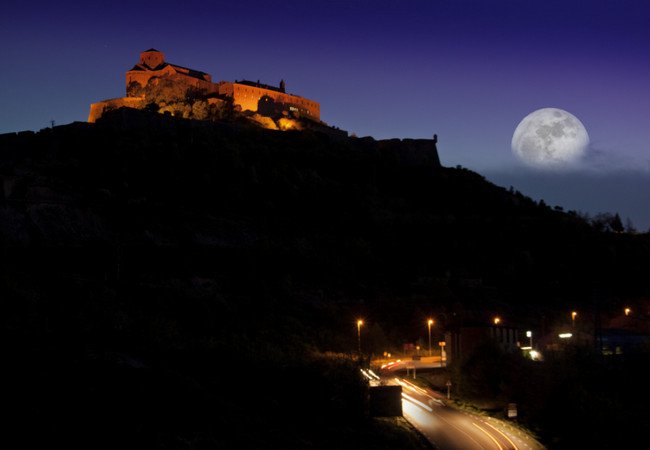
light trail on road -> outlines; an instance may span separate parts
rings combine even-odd
[[[512,426],[502,424],[495,419],[488,419],[495,422],[498,427],[490,423],[481,416],[446,406],[442,395],[433,391],[418,386],[406,380],[394,376],[387,383],[402,385],[402,406],[404,417],[414,426],[439,450],[519,450],[523,448],[545,450],[538,442],[522,433],[518,436],[499,428]]]
[[[512,446],[514,450],[519,450],[519,449],[516,445],[507,435],[497,428],[491,424],[487,422],[484,423],[489,426],[502,435]]]
[[[472,422],[473,424],[474,425],[493,441],[495,444],[499,449],[500,450],[504,450],[503,448],[495,438],[489,433],[479,425],[474,422]]]
[[[402,392],[402,397],[407,400],[428,411],[429,412],[433,412],[432,408],[417,400],[407,394],[403,393]]]

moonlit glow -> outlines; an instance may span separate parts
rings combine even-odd
[[[545,108],[534,111],[524,118],[517,127],[513,135],[511,144],[513,153],[523,162],[532,167],[544,169],[560,169],[569,168],[582,158],[589,143],[589,137],[584,126],[578,118],[564,110],[553,108]]]

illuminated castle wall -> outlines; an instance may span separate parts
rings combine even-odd
[[[121,97],[123,98],[110,99],[90,104],[90,111],[88,119],[88,122],[93,123],[102,116],[104,112],[113,109],[117,109],[123,107],[138,109],[144,108],[145,104],[144,98],[140,97]]]
[[[209,93],[218,92],[217,85],[213,83],[210,75],[206,73],[168,63],[164,61],[165,54],[155,49],[150,49],[141,53],[140,58],[140,62],[130,70],[126,72],[126,77],[127,95],[129,95],[134,83],[139,84],[142,88],[146,87],[150,79],[155,77],[162,78],[169,78],[173,80],[196,88]]]
[[[233,99],[234,104],[241,106],[242,110],[256,111],[264,115],[271,115],[274,111],[283,110],[291,112],[296,112],[303,116],[307,116],[315,120],[320,120],[320,106],[318,102],[294,95],[285,93],[284,81],[281,81],[279,88],[249,81],[223,82],[219,83],[219,94],[225,95]]]
[[[248,110],[268,116],[286,112],[320,121],[320,107],[319,103],[300,96],[286,93],[284,80],[277,87],[249,81],[221,82],[213,83],[210,74],[165,62],[165,54],[152,48],[141,53],[139,62],[130,70],[126,72],[126,87],[127,97],[92,103],[88,121],[95,122],[106,110],[124,106],[139,108],[144,107],[144,99],[141,89],[146,87],[152,78],[164,78],[193,87],[207,94],[220,94],[232,98],[233,104],[240,107],[242,111]]]

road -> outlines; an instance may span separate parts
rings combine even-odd
[[[383,372],[391,372],[416,369],[415,370],[437,368],[444,367],[445,362],[441,360],[440,356],[423,356],[415,361],[410,358],[402,360],[400,359],[394,360],[383,364],[381,368]]]
[[[421,388],[404,379],[397,377],[384,380],[384,384],[402,384],[402,404],[404,417],[414,426],[439,450],[542,450],[545,448],[535,440],[518,429],[505,422],[471,413],[446,406],[444,397],[433,391]]]

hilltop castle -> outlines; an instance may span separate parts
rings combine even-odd
[[[141,53],[140,60],[133,68],[126,72],[126,97],[101,101],[91,104],[88,122],[95,122],[105,111],[121,107],[144,108],[147,103],[144,92],[148,87],[162,79],[169,80],[182,87],[192,88],[206,97],[209,104],[220,102],[219,97],[231,99],[234,106],[244,111],[251,111],[268,116],[279,113],[320,121],[320,107],[319,103],[300,96],[286,93],[286,86],[283,79],[278,87],[245,80],[232,82],[222,81],[213,84],[210,74],[166,62],[164,53],[152,48]]]

